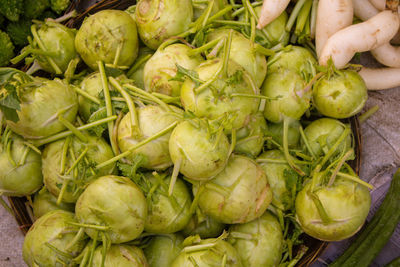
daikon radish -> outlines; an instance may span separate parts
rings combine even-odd
[[[284,11],[288,5],[290,1],[291,0],[264,0],[263,3],[261,12],[257,27],[259,29],[261,29],[278,17]]]
[[[396,87],[400,86],[400,68],[375,68],[377,69],[363,67],[359,74],[364,80],[369,91],[370,90],[382,90]]]
[[[331,58],[337,68],[342,69],[352,58],[356,52],[365,52],[376,48],[390,41],[396,33],[399,26],[399,18],[397,13],[390,10],[386,10],[379,13],[365,22],[349,26],[333,34],[327,41],[321,53],[319,60],[320,65],[327,65],[328,60]]]
[[[318,56],[321,52],[328,38],[338,31],[352,24],[353,18],[353,7],[352,0],[320,0],[318,6],[316,28],[316,50]]]
[[[379,10],[372,5],[368,0],[353,0],[353,7],[355,16],[364,21],[365,21],[378,14],[379,12]]]
[[[386,66],[391,67],[400,68],[400,47],[394,46],[393,47],[390,43],[386,43],[379,47],[372,50],[371,49],[371,54],[374,56],[377,61]]]

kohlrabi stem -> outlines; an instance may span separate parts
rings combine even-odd
[[[358,120],[360,124],[361,124],[371,117],[374,114],[379,110],[379,106],[377,105],[373,106],[373,107],[369,109],[358,117]]]
[[[255,44],[254,47],[255,52],[257,52],[265,56],[271,56],[275,54],[275,51],[270,49],[268,49],[258,44]]]
[[[59,114],[58,117],[59,122],[61,123],[68,129],[83,142],[85,143],[88,142],[88,138],[82,133],[71,123],[62,116],[62,114]]]
[[[108,117],[113,115],[112,100],[111,102],[110,92],[108,84],[107,76],[105,71],[103,62],[99,61],[97,63],[101,78],[102,83],[105,102],[107,115]],[[115,154],[119,153],[118,152],[116,144],[112,141],[114,140],[113,136],[113,132],[114,122],[109,120],[108,125],[108,129],[109,137],[112,149],[114,153]]]
[[[82,95],[84,97],[97,104],[100,105],[101,101],[96,97],[89,94],[85,91],[76,86],[72,85],[70,85],[74,90],[74,91],[80,95]]]
[[[142,135],[139,124],[138,116],[135,105],[130,95],[124,90],[119,82],[112,77],[108,77],[110,82],[117,90],[122,96],[127,104],[130,115],[131,121],[131,136],[135,138],[140,138]]]
[[[6,151],[9,162],[14,166],[12,167],[16,167],[17,166],[12,156],[11,145],[12,147],[13,140],[9,140],[7,144]]]
[[[221,267],[226,267],[227,261],[227,253],[224,253],[222,260]]]
[[[290,120],[289,118],[284,118],[283,123],[283,151],[285,155],[287,162],[291,167],[291,168],[295,170],[299,175],[304,176],[305,174],[300,168],[296,166],[296,165],[293,161],[292,157],[289,152],[288,145],[288,131]]]
[[[180,98],[180,96],[174,97],[173,97],[163,94],[155,92],[152,92],[152,95],[163,101],[163,102],[167,104],[172,103],[174,103],[176,105],[181,105]]]
[[[35,54],[45,56],[53,57],[58,55],[58,53],[48,51],[44,51],[40,49],[35,49],[30,47],[26,47],[28,48],[23,49],[22,53],[9,61],[13,64],[15,64],[19,62],[23,59],[30,54]]]
[[[256,240],[256,238],[254,238],[252,234],[245,233],[241,232],[234,232],[234,231],[229,233],[230,237],[238,239],[251,240]]]
[[[6,211],[12,215],[13,216],[15,216],[13,211],[5,201],[3,198],[2,193],[0,190],[0,205],[2,205]]]
[[[309,248],[303,245],[301,245],[299,250],[295,258],[290,261],[287,267],[293,267],[297,264],[307,251],[308,249]]]
[[[229,58],[231,50],[231,46],[233,34],[233,30],[229,30],[228,37],[226,41],[224,49],[223,64],[223,74],[226,76],[224,77],[228,77],[228,66]]]
[[[288,162],[286,160],[282,159],[264,158],[260,158],[255,160],[257,161],[255,162],[262,163],[267,163],[284,164],[288,164]],[[293,160],[293,162],[294,162],[301,165],[308,165],[313,163],[311,162],[297,160]]]
[[[163,108],[168,111],[172,111],[171,107],[169,106],[164,102],[155,96],[133,85],[129,84],[125,84],[122,86],[134,92],[142,95],[150,99],[161,106]]]
[[[216,244],[217,243],[206,243],[208,244],[194,245],[185,247],[182,251],[186,252],[184,253],[189,253],[199,251],[205,250],[213,248]]]
[[[31,27],[31,32],[34,38],[40,49],[46,52],[47,50],[44,44],[41,40],[37,32],[37,27],[34,23]],[[56,74],[62,74],[62,72],[61,70],[50,56],[45,56],[46,59],[54,70]]]
[[[133,146],[128,150],[104,162],[97,165],[95,169],[99,169],[102,168],[119,160],[127,156],[133,152],[135,150],[156,139],[170,131],[179,123],[175,122],[170,125],[157,133],[154,135],[138,143]]]
[[[333,221],[329,216],[326,211],[324,207],[317,194],[313,193],[315,192],[308,191],[307,193],[308,195],[313,201],[320,217],[322,220],[323,224],[327,225],[328,224],[332,223]]]
[[[354,150],[352,149],[350,149],[350,150],[346,152],[344,156],[342,157],[333,171],[328,182],[328,187],[332,186],[338,173],[342,167],[343,165],[350,156],[354,154]]]
[[[35,140],[32,141],[35,146],[39,147],[46,144],[50,143],[69,136],[73,134],[73,132],[69,130],[62,132],[51,136],[46,138]],[[75,128],[80,131],[81,131],[89,129],[114,120],[117,119],[117,115],[112,115],[114,116],[107,117],[103,119],[92,122],[82,126]]]
[[[310,33],[311,39],[313,39],[315,38],[316,28],[316,21],[318,6],[319,1],[317,0],[313,0],[311,12],[310,25]]]
[[[32,144],[28,142],[24,141],[23,144],[28,147],[36,153],[40,155],[41,155],[41,151],[35,146]]]
[[[235,17],[239,15],[245,11],[245,7],[241,7],[239,8],[232,13],[232,17]],[[255,2],[251,3],[252,7],[254,7],[261,6],[262,4],[262,3],[260,0],[259,2]],[[238,6],[242,6],[240,5],[235,5],[234,7]]]
[[[242,26],[250,26],[250,23],[242,21],[226,20],[215,20],[212,22],[225,25]]]
[[[78,232],[71,241],[72,242],[70,242],[66,245],[65,250],[68,251],[81,239],[84,237],[85,233],[84,228],[80,227],[82,228],[79,228]]]
[[[210,53],[206,55],[207,60],[208,59],[211,59],[216,57],[220,50],[224,45],[225,41],[225,38],[222,38],[215,46],[211,51]]]
[[[101,266],[99,267],[103,267],[105,266],[106,252],[107,254],[108,245],[108,241],[106,237],[106,233],[102,232],[99,234],[101,234],[102,242],[102,250],[101,254],[102,254]]]
[[[203,184],[201,184],[198,188],[197,192],[195,193],[194,198],[191,205],[190,210],[189,209],[190,214],[194,214],[196,209],[198,205],[198,202],[200,198],[201,193],[203,192],[205,188]]]
[[[306,1],[307,0],[298,0],[296,4],[288,20],[285,28],[287,32],[290,32],[299,13]]]
[[[61,188],[59,194],[57,198],[56,204],[59,206],[61,203],[69,182],[67,179],[63,179],[62,187]]]
[[[32,66],[26,71],[26,74],[31,75],[35,73],[37,71],[42,69],[42,68],[36,59],[33,62]]]
[[[124,42],[120,42],[117,48],[113,63],[114,68],[115,67],[118,67],[118,62],[120,58],[122,47]]]
[[[250,40],[253,44],[255,42],[256,32],[256,21],[254,17],[252,16],[250,19],[251,32],[250,33]]]
[[[300,36],[306,24],[306,22],[309,18],[310,12],[312,5],[312,1],[314,0],[306,0],[298,15],[296,24],[295,33],[296,35]]]
[[[178,177],[181,166],[183,160],[182,157],[179,157],[174,164],[173,172],[172,173],[169,187],[168,191],[168,195],[171,196],[173,192],[173,191],[177,178]]]
[[[74,8],[71,12],[67,13],[64,15],[55,19],[47,18],[46,21],[47,23],[52,22],[60,23],[65,21],[73,17],[77,17],[75,16],[79,15],[77,11]]]
[[[126,75],[129,77],[136,71],[140,68],[140,66],[150,59],[152,56],[152,54],[149,54],[145,55],[136,60],[135,63],[130,69],[127,73]]]
[[[65,174],[66,175],[67,175],[76,167],[86,154],[88,152],[89,148],[90,147],[85,147],[85,148],[75,161],[74,161],[72,165],[67,171]]]
[[[351,180],[364,186],[372,190],[374,187],[370,184],[364,181],[358,177],[356,176],[341,172],[339,172],[338,171],[337,176],[347,179]]]
[[[91,244],[92,246],[90,248],[90,254],[88,264],[89,267],[93,267],[93,259],[95,250],[97,245],[97,241],[99,233],[100,232],[96,231],[93,239],[93,243]]]
[[[234,93],[229,95],[231,97],[237,97],[252,98],[256,98],[268,100],[276,100],[280,98],[279,96],[277,97],[269,97],[262,95],[246,94],[238,93]]]
[[[20,166],[24,165],[28,154],[30,150],[31,149],[27,146],[24,146],[24,149],[23,154],[18,163],[18,166]]]
[[[46,242],[45,245],[46,246],[55,252],[55,253],[60,255],[68,259],[72,260],[74,258],[71,255],[63,251],[62,251],[56,247],[52,245],[48,242]]]
[[[305,134],[302,126],[300,124],[299,129],[299,131],[302,139],[308,151],[311,155],[313,159],[316,159],[316,156],[309,143],[307,138]]]
[[[207,51],[208,49],[212,48],[217,45],[220,41],[221,40],[223,40],[223,37],[219,37],[219,38],[213,40],[205,44],[204,45],[194,49],[190,50],[188,54],[191,56],[197,55]]]
[[[336,150],[339,146],[351,132],[351,130],[347,127],[346,127],[340,136],[335,143],[328,151],[325,155],[320,164],[322,166],[330,159],[335,152]]]
[[[74,226],[86,228],[102,231],[106,231],[110,229],[110,227],[108,226],[98,225],[90,224],[78,223],[72,222],[68,222],[66,223]]]

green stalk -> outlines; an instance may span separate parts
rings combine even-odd
[[[171,196],[173,192],[174,186],[176,182],[183,159],[180,156],[174,164],[173,172],[172,173],[169,187],[168,191],[168,195]]]
[[[99,232],[96,232],[95,236],[94,236],[92,245],[90,249],[90,254],[89,259],[88,266],[93,267],[93,261],[94,253],[96,248],[98,236]]]
[[[209,49],[217,45],[223,38],[221,37],[218,38],[213,40],[207,43],[200,47],[190,50],[188,54],[191,56],[197,55],[207,51]]]
[[[80,228],[78,232],[74,237],[68,244],[65,248],[66,251],[70,251],[70,250],[78,241],[84,237],[85,233],[84,228]]]
[[[263,158],[259,158],[261,159],[256,159],[256,162],[263,163],[269,163],[284,164],[288,164],[288,162],[286,160],[282,159],[277,159]],[[312,162],[302,161],[298,160],[294,160],[294,162],[298,164],[307,165],[312,164]]]
[[[59,114],[58,117],[59,122],[61,123],[68,129],[83,142],[85,143],[88,142],[88,138],[83,134],[71,123],[62,116],[62,114]]]
[[[214,20],[213,23],[216,23],[226,25],[243,26],[250,26],[250,23],[242,21],[226,20]]]
[[[271,56],[275,54],[275,51],[270,49],[268,49],[258,44],[255,44],[254,48],[255,52],[259,53],[265,56]]]
[[[33,141],[34,145],[39,147],[46,144],[53,142],[58,140],[72,135],[74,133],[73,132],[69,130],[54,135],[46,138],[35,140]],[[81,131],[89,129],[114,120],[118,118],[118,117],[115,115],[108,117],[82,126],[75,128],[79,131]]]
[[[361,124],[371,117],[374,114],[379,110],[379,106],[377,105],[374,106],[358,117],[359,123]]]
[[[44,44],[41,40],[37,32],[37,28],[35,24],[34,23],[31,27],[31,32],[40,49],[46,52],[47,50]],[[62,72],[61,70],[50,56],[45,56],[46,59],[51,66],[54,70],[56,74],[62,74]]]
[[[129,84],[124,84],[123,87],[129,89],[129,90],[144,96],[150,99],[165,109],[165,110],[173,112],[170,106],[169,106],[161,100],[150,93],[147,92],[133,85]]]
[[[107,114],[108,117],[113,115],[112,101],[111,100],[107,77],[105,71],[103,62],[99,61],[97,62],[102,82],[104,97],[106,106],[106,110]],[[112,149],[115,155],[116,154],[118,153],[117,145],[116,144],[113,140],[114,140],[113,135],[114,122],[109,120],[108,125],[108,131]]]
[[[310,12],[312,5],[312,0],[306,0],[300,11],[298,16],[295,30],[295,34],[299,36],[300,36],[303,31],[304,27],[306,24],[307,19],[309,18]]]
[[[77,94],[81,95],[91,101],[99,105],[101,104],[101,100],[96,97],[89,94],[85,91],[76,86],[72,85],[71,86]]]
[[[338,176],[347,179],[351,180],[364,186],[372,190],[375,188],[370,184],[360,179],[359,177],[348,174],[342,172],[338,172],[337,175]]]
[[[127,73],[126,75],[129,77],[136,71],[140,68],[140,66],[150,59],[152,56],[152,54],[149,54],[142,57],[141,57],[135,61],[135,63]]]
[[[318,211],[320,218],[321,216],[322,222],[326,225],[332,223],[333,221],[328,215],[325,210],[322,203],[319,198],[316,194],[310,191],[306,192],[313,201]]]
[[[350,150],[346,152],[346,153],[341,159],[338,163],[334,170],[335,171],[333,171],[328,183],[328,187],[332,186],[339,171],[342,167],[343,165],[350,156],[353,155],[354,151],[355,150],[351,149]]]
[[[228,66],[229,58],[231,50],[231,46],[233,33],[233,30],[230,30],[228,36],[227,40],[225,44],[224,50],[223,63],[223,74],[226,76],[224,77],[228,77]]]
[[[124,90],[119,82],[112,77],[108,77],[110,82],[117,90],[123,97],[128,107],[131,119],[131,125],[132,123],[131,130],[131,136],[135,138],[140,138],[142,135],[139,124],[138,116],[135,105],[132,99],[128,93]]]
[[[309,143],[307,137],[306,137],[302,126],[300,124],[299,129],[299,131],[302,139],[309,153],[311,154],[312,158],[312,159],[316,159],[316,156]]]
[[[286,31],[289,32],[290,32],[298,15],[299,15],[300,11],[305,3],[307,1],[305,0],[298,0],[290,16],[286,25]]]
[[[110,229],[110,227],[109,226],[95,225],[91,224],[87,224],[71,222],[68,222],[66,223],[74,226],[86,228],[102,231],[106,231]]]
[[[84,157],[88,151],[89,149],[90,148],[86,147],[85,148],[83,151],[73,163],[71,167],[69,168],[65,174],[66,175],[68,175],[79,163]]]
[[[251,28],[250,37],[251,42],[255,43],[253,42],[255,42],[256,32],[256,22],[254,17],[252,16],[250,19],[250,24]]]
[[[293,169],[300,175],[303,176],[306,174],[298,167],[296,165],[293,161],[293,159],[289,152],[288,145],[288,134],[289,120],[291,119],[285,118],[284,117],[283,126],[283,151],[285,155],[287,162],[291,167]]]
[[[21,54],[17,56],[10,60],[11,64],[15,64],[19,62],[23,59],[30,54],[35,54],[45,56],[53,57],[58,55],[58,53],[48,51],[44,51],[39,49],[35,49],[30,47],[27,47],[27,48],[23,50]]]
[[[12,216],[16,216],[15,215],[13,211],[8,205],[3,198],[2,195],[1,190],[0,193],[0,205],[2,205],[6,211],[10,213]]]
[[[270,100],[276,100],[280,98],[278,97],[269,97],[262,95],[245,94],[239,93],[234,93],[228,96],[233,97],[237,97],[252,98],[256,98]]]
[[[251,240],[256,240],[251,234],[240,232],[234,232],[234,231],[229,233],[230,237],[238,239]]]
[[[102,242],[102,254],[101,267],[104,267],[105,266],[105,262],[107,250],[108,242],[104,232],[101,232]]]
[[[215,243],[208,243],[206,244],[197,245],[189,246],[185,247],[182,251],[189,253],[193,252],[200,251],[212,248],[217,244]]]
[[[318,7],[319,1],[317,0],[313,0],[312,8],[311,10],[310,27],[310,33],[311,39],[313,39],[315,38],[316,28],[316,20]]]
[[[119,160],[127,156],[135,150],[154,140],[172,130],[178,123],[179,122],[175,122],[171,124],[171,125],[160,131],[154,135],[138,143],[133,146],[128,150],[104,162],[97,165],[95,169],[99,169],[102,168]]]
[[[6,151],[8,159],[11,164],[11,166],[12,164],[14,168],[15,167],[17,166],[12,156],[11,147],[13,140],[9,140],[11,141],[8,141]]]
[[[63,175],[64,175],[66,164],[67,158],[67,154],[69,149],[70,141],[71,143],[71,138],[69,137],[67,137],[63,145],[62,154],[60,165],[60,174]]]
[[[32,144],[28,142],[24,141],[23,144],[28,147],[35,152],[40,155],[41,155],[41,151],[35,146]]]
[[[323,166],[332,156],[335,152],[336,150],[339,146],[351,132],[352,131],[348,128],[346,128],[342,133],[335,143],[328,151],[325,155],[323,159],[322,160],[320,165]]]
[[[18,166],[20,166],[24,165],[28,154],[30,150],[31,149],[27,146],[24,146],[24,149],[23,154],[18,163]]]

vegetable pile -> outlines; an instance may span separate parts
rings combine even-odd
[[[1,99],[0,194],[4,196],[27,196],[35,221],[26,236],[23,249],[24,260],[30,266],[293,266],[306,254],[305,234],[324,241],[338,241],[352,236],[363,226],[371,204],[370,185],[359,178],[348,162],[355,158],[354,137],[347,119],[359,113],[366,103],[370,83],[356,71],[361,67],[348,63],[355,53],[377,48],[389,42],[399,27],[397,7],[388,0],[389,10],[382,11],[365,22],[353,25],[353,2],[340,0],[341,11],[334,8],[338,1],[299,0],[295,3],[270,1],[180,0],[139,0],[126,10],[103,10],[87,17],[76,30],[60,24],[61,20],[33,20],[29,42],[11,62],[24,61],[31,66],[27,72],[5,67],[0,68]],[[361,36],[352,40],[346,36]],[[382,29],[378,35],[374,29]]]

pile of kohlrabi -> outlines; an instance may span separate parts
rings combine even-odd
[[[78,29],[68,28],[52,20],[32,22],[32,40],[12,62],[25,61],[33,64],[27,73],[11,68],[0,68],[1,99],[0,196],[27,196],[34,222],[26,236],[23,248],[23,258],[29,266],[148,266],[156,267],[253,266],[294,266],[306,252],[305,235],[326,241],[338,241],[354,235],[364,223],[370,207],[369,185],[361,180],[347,162],[355,158],[353,133],[346,119],[360,112],[367,99],[366,85],[355,70],[337,70],[332,63],[327,67],[318,66],[310,39],[293,37],[285,28],[289,16],[285,12],[261,30],[255,27],[263,2],[214,0],[140,0],[127,10],[103,10],[87,17]]]

